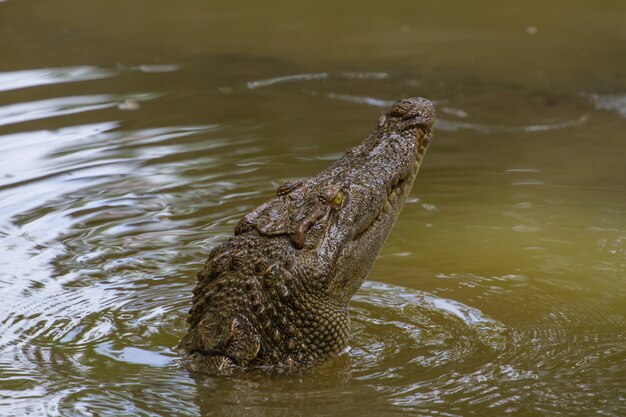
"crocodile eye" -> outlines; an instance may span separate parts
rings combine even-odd
[[[333,205],[337,206],[341,206],[342,202],[343,204],[344,197],[342,193],[340,192],[338,192],[333,198],[331,201]]]

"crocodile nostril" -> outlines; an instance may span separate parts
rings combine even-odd
[[[394,103],[387,115],[396,118],[398,118],[405,122],[413,123],[414,119],[418,123],[427,127],[429,127],[433,125],[435,118],[435,110],[431,102],[425,99],[418,97],[400,100]]]
[[[411,101],[409,100],[400,100],[393,105],[389,112],[389,115],[397,117],[402,117],[408,114],[409,113],[413,106]]]

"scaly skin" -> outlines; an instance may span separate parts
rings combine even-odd
[[[421,97],[396,101],[364,142],[353,148],[327,169],[308,179],[288,181],[277,189],[277,195],[242,218],[229,240],[213,249],[204,267],[197,275],[198,279],[188,320],[191,327],[178,346],[193,369],[221,373],[233,368],[275,365],[292,367],[325,361],[347,347],[350,329],[348,302],[365,279],[391,230],[409,192],[431,139],[435,113],[431,103]]]

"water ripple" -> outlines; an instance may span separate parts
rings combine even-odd
[[[0,73],[0,91],[31,88],[24,102],[0,106],[0,123],[18,133],[0,135],[0,287],[3,294],[0,322],[0,414],[13,415],[240,415],[243,408],[253,413],[287,415],[296,407],[330,415],[338,409],[380,415],[539,415],[620,415],[624,344],[623,276],[626,233],[622,198],[607,200],[593,222],[552,237],[544,231],[562,215],[548,210],[559,189],[544,199],[527,185],[549,180],[552,168],[535,159],[500,164],[490,172],[505,173],[506,194],[485,196],[502,197],[485,227],[459,222],[450,236],[437,237],[437,222],[452,211],[467,213],[476,200],[476,175],[469,164],[435,167],[422,192],[438,180],[447,195],[473,194],[460,202],[433,192],[415,207],[433,225],[435,243],[465,258],[454,263],[447,252],[436,270],[423,275],[428,292],[368,281],[353,299],[351,314],[354,330],[350,351],[327,364],[301,373],[276,375],[244,375],[221,379],[187,374],[172,349],[184,333],[195,272],[212,246],[225,240],[240,217],[271,193],[273,179],[292,175],[293,161],[306,161],[310,169],[338,157],[338,149],[311,147],[309,140],[278,142],[262,123],[229,121],[157,122],[143,118],[144,112],[123,115],[131,120],[111,120],[110,108],[148,99],[158,105],[178,97],[153,93],[92,94],[85,92],[51,98],[36,95],[38,86],[110,78],[128,71],[141,75],[178,71],[176,64],[109,68],[83,66]],[[292,75],[251,81],[239,93],[257,96],[275,86],[294,85],[297,92],[379,108],[390,106],[389,92],[343,94],[337,85],[374,83],[391,78],[388,73],[329,72]],[[574,111],[528,124],[476,123],[476,114],[440,99],[445,117],[437,123],[440,130],[506,134],[573,128],[594,122]],[[497,232],[520,232],[533,261],[518,270],[509,263],[497,273],[439,271],[499,268],[495,254],[461,245],[465,225],[469,238],[498,239]],[[421,247],[408,244],[379,261],[385,265],[411,261]],[[319,81],[334,92],[303,90],[299,87]],[[55,129],[43,129],[36,121],[74,115],[54,121]],[[297,159],[286,150],[298,148],[311,155]],[[388,279],[419,285],[414,278],[392,276]],[[508,228],[490,222],[494,217],[507,219]],[[411,233],[397,229],[400,239],[413,240]],[[575,276],[576,270],[592,271],[583,279]],[[602,200],[585,187],[588,200]],[[449,156],[444,140],[439,160]],[[575,233],[588,244],[577,247]]]
[[[386,368],[384,373],[395,378],[400,374],[411,373],[411,368],[432,370],[436,367],[446,366],[463,361],[465,358],[483,352],[497,352],[503,349],[507,342],[507,330],[505,326],[488,317],[478,310],[453,300],[436,297],[416,291],[381,283],[367,282],[354,299],[354,306],[357,313],[355,327],[367,328],[373,324],[377,326],[374,334],[364,334],[357,332],[356,343],[359,347],[352,354],[358,357],[360,364],[364,361],[374,367],[382,366]],[[386,366],[378,361],[389,361],[397,363],[398,368]],[[366,376],[379,378],[383,375],[376,373]],[[393,358],[393,355],[401,355],[401,358]]]
[[[492,134],[513,133],[520,132],[531,133],[570,128],[585,125],[589,119],[589,115],[580,115],[579,117],[556,122],[537,124],[531,124],[515,126],[479,123],[465,121],[451,120],[440,117],[437,120],[437,129],[443,131],[452,132],[468,130],[483,134]],[[353,95],[330,92],[323,92],[304,90],[302,91],[312,96],[321,96],[333,100],[345,101],[352,103],[372,106],[386,109],[393,104],[396,100],[387,100],[366,96]],[[446,107],[444,112],[458,117],[467,118],[469,113],[461,109],[453,109]],[[441,101],[435,100],[430,100],[437,105]]]
[[[15,124],[41,119],[64,116],[79,113],[117,107],[119,103],[128,100],[138,102],[150,100],[160,97],[160,94],[150,93],[137,94],[115,95],[110,94],[92,95],[66,97],[51,99],[8,105],[0,107],[0,126]]]
[[[596,392],[599,381],[614,388],[597,397],[597,404],[610,399],[619,385],[616,374],[601,376],[599,363],[626,355],[626,347],[618,340],[624,340],[625,335],[626,321],[623,315],[607,317],[590,300],[574,305],[559,305],[549,291],[540,299],[546,310],[546,315],[537,321],[538,325],[506,326],[488,317],[478,310],[458,302],[403,288],[370,282],[354,298],[356,339],[351,355],[355,361],[354,378],[376,379],[379,388],[393,404],[403,407],[428,409],[439,403],[455,404],[460,409],[449,411],[454,415],[465,415],[462,411],[486,406],[503,414],[523,412],[519,405],[530,401],[548,412],[578,409],[593,412],[593,404],[572,397],[554,402],[554,392],[572,392],[585,385],[590,392]]]
[[[520,132],[531,133],[576,127],[585,125],[590,118],[586,115],[582,115],[574,119],[551,123],[537,124],[532,124],[520,126],[492,125],[476,123],[472,123],[448,120],[438,120],[437,125],[438,129],[454,132],[461,130],[471,130],[479,133],[486,134],[511,133]]]
[[[607,111],[611,111],[615,112],[620,115],[621,118],[626,118],[626,94],[618,95],[604,94],[589,94],[585,96],[599,109]]]
[[[311,91],[305,90],[303,91],[313,96],[322,96],[329,99],[349,102],[357,104],[361,104],[373,106],[375,107],[386,108],[390,107],[396,100],[386,100],[365,96],[358,96],[346,94],[332,93],[322,93],[315,91]]]
[[[388,73],[376,72],[343,72],[339,73],[323,72],[318,73],[313,73],[297,74],[260,80],[249,81],[246,85],[249,89],[255,89],[280,84],[305,81],[337,79],[360,80],[377,79],[375,80],[385,79],[389,77]]]
[[[92,66],[77,66],[75,67],[47,68],[7,72],[0,73],[0,92],[5,91],[23,88],[70,82],[75,82],[108,78],[117,75],[117,71],[110,69],[100,68]]]
[[[33,69],[5,72],[0,72],[0,92],[19,89],[46,85],[51,84],[58,84],[110,78],[118,75],[123,72],[132,71],[139,71],[149,73],[171,72],[179,69],[179,65],[143,65],[132,67],[102,68],[88,65],[80,66]]]

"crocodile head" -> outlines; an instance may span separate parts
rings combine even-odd
[[[359,145],[353,148],[327,169],[310,178],[288,181],[278,188],[277,195],[242,218],[235,229],[235,236],[213,249],[204,267],[199,273],[189,318],[190,329],[179,346],[195,364],[221,372],[232,365],[243,366],[282,364],[288,366],[320,361],[340,352],[348,344],[349,330],[348,302],[366,277],[392,228],[410,190],[432,136],[435,113],[431,102],[421,98],[399,100],[381,117],[372,133]]]
[[[302,252],[302,265],[324,272],[318,280],[318,285],[323,285],[327,293],[343,304],[347,303],[366,277],[392,228],[410,190],[431,139],[435,115],[434,107],[428,100],[420,98],[398,100],[386,114],[380,117],[376,127],[364,142],[350,150],[330,167],[309,179],[287,181],[277,189],[277,196],[243,218],[236,229],[236,234],[254,228],[263,236],[289,236],[293,247]]]

